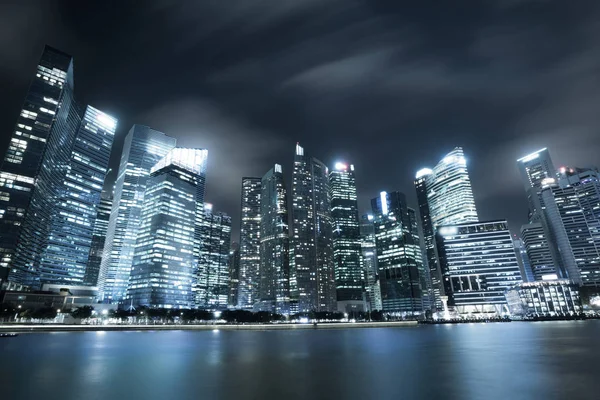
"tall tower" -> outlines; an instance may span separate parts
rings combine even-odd
[[[258,301],[259,295],[260,245],[261,213],[261,178],[245,177],[242,180],[241,207],[240,236],[240,264],[238,298],[238,305],[242,308],[252,309],[253,305]]]
[[[398,312],[413,316],[421,314],[423,310],[423,293],[427,287],[425,277],[427,272],[424,267],[414,210],[410,209],[407,205],[405,195],[399,192],[388,193],[384,191],[380,193],[379,197],[372,199],[371,204],[374,215],[375,236],[379,279],[383,311]]]
[[[77,128],[81,118],[73,95],[73,60],[71,56],[46,45],[13,131],[11,139],[0,169],[0,268],[11,268],[9,281],[35,288],[40,286],[39,276],[40,257],[49,235],[51,221],[70,159]],[[5,276],[7,271],[0,271],[0,276]]]
[[[371,311],[382,310],[381,297],[381,293],[377,263],[376,242],[374,221],[374,217],[371,213],[361,217],[360,225],[361,241],[362,263],[364,270],[367,300]]]
[[[292,190],[292,206],[293,228],[292,240],[294,260],[294,268],[292,280],[296,282],[298,306],[299,312],[323,311],[336,311],[335,278],[333,256],[330,190],[327,167],[318,159],[305,155],[303,148],[297,143],[294,164]]]
[[[227,308],[229,293],[229,254],[231,246],[231,217],[221,212],[213,212],[212,204],[205,203],[201,229],[200,255],[198,260],[197,281],[194,289],[197,306],[201,308],[222,309]]]
[[[429,276],[437,310],[441,311],[442,305],[441,298],[444,294],[441,271],[435,243],[435,234],[438,226],[478,221],[477,213],[465,156],[461,147],[456,147],[441,160],[433,169],[423,168],[417,172],[415,182],[420,215],[423,231],[423,246],[428,264]]]
[[[518,167],[528,198],[530,208],[529,217],[530,222],[539,222],[542,217],[541,212],[544,204],[541,204],[539,195],[541,191],[542,182],[548,178],[556,178],[556,170],[552,162],[549,152],[546,147],[537,151],[527,155],[517,160]]]
[[[134,305],[175,308],[191,308],[194,303],[192,288],[196,279],[197,263],[196,253],[197,243],[197,214],[202,213],[207,154],[207,150],[201,149],[175,148],[153,167],[144,183],[146,189],[140,219],[128,293],[128,297]]]
[[[230,249],[229,254],[229,293],[228,306],[235,308],[237,308],[239,303],[238,298],[239,288],[240,266],[240,254],[239,243],[233,242]]]
[[[364,294],[364,276],[361,261],[361,242],[356,185],[354,171],[354,166],[336,162],[334,169],[329,172],[331,206],[331,215],[333,226],[333,248],[336,289],[338,311],[344,312],[356,310],[361,311],[366,311]]]
[[[287,191],[285,185],[281,165],[276,165],[262,177],[260,202],[261,206],[260,243],[260,260],[259,303],[254,305],[256,309],[281,313],[288,313],[290,300],[289,275],[289,240]]]
[[[141,214],[147,182],[152,168],[175,147],[176,139],[168,136],[163,133],[141,125],[134,125],[125,138],[114,194],[114,199],[102,261],[99,278],[98,285],[105,302],[119,302],[125,297],[132,265],[135,245],[140,225]]]
[[[41,256],[40,269],[40,282],[45,283],[79,285],[83,284],[91,248],[93,232],[102,190],[108,167],[114,137],[117,124],[117,120],[97,109],[88,106],[78,130],[60,193],[50,225],[49,236]]]

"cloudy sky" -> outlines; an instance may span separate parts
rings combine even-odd
[[[541,147],[548,147],[556,165],[590,166],[600,162],[600,1],[499,0],[422,2],[338,0],[72,1],[20,0],[0,5],[0,152],[4,152],[35,66],[45,42],[75,57],[75,85],[77,98],[119,118],[118,145],[133,123],[145,124],[177,138],[179,145],[209,148],[207,200],[234,217],[238,226],[241,176],[262,176],[275,162],[282,164],[289,182],[295,143],[330,165],[341,159],[355,164],[361,208],[367,210],[369,199],[382,190],[402,190],[416,206],[412,182],[417,169],[433,165],[455,146],[464,146],[481,219],[508,218],[514,231],[527,219],[527,205],[514,160]]]

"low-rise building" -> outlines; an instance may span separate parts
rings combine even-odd
[[[564,316],[582,313],[582,306],[578,286],[572,282],[567,280],[555,280],[553,281],[541,281],[522,283],[515,286],[507,290],[505,295],[511,315],[520,316]]]

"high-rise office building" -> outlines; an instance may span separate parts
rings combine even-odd
[[[546,148],[544,148],[527,155],[517,160],[518,167],[528,198],[530,210],[529,217],[530,222],[539,222],[542,217],[541,212],[544,206],[540,202],[539,194],[543,181],[548,178],[556,178],[556,171],[551,159],[549,152]]]
[[[229,256],[229,293],[228,306],[233,308],[237,308],[239,303],[238,299],[239,289],[240,265],[240,252],[239,243],[233,242],[230,249]]]
[[[259,301],[253,307],[258,310],[271,311],[285,314],[289,312],[290,294],[289,281],[290,277],[289,264],[289,244],[288,205],[287,194],[281,165],[276,165],[262,177],[260,202],[261,208],[260,238]]]
[[[401,313],[406,315],[415,316],[423,312],[424,301],[423,294],[427,287],[425,276],[427,272],[423,263],[423,259],[418,232],[415,212],[408,207],[404,194],[397,192],[381,192],[379,197],[372,199],[371,204],[374,215],[375,238],[379,281],[383,311]]]
[[[521,236],[529,262],[532,274],[533,280],[537,281],[553,279],[558,279],[559,273],[550,249],[550,244],[547,239],[547,235],[541,221],[526,224],[521,227]]]
[[[194,288],[196,306],[206,309],[223,309],[227,307],[229,295],[229,256],[231,245],[231,217],[221,212],[214,212],[211,204],[205,202],[201,226],[201,236],[200,252],[198,261],[197,278]]]
[[[550,229],[561,257],[563,268],[560,273],[561,277],[569,279],[574,282],[585,286],[600,287],[600,175],[596,169],[582,169],[562,168],[557,181],[551,178],[546,179],[542,185],[541,197],[545,206],[544,211],[545,219]]]
[[[9,280],[14,283],[36,288],[40,286],[39,274],[40,258],[48,237],[52,218],[69,162],[78,124],[81,118],[73,95],[73,61],[71,56],[46,45],[37,67],[15,127],[0,169],[0,268],[11,268]],[[0,275],[7,275],[4,270]]]
[[[252,309],[253,305],[257,302],[259,297],[260,243],[261,205],[261,178],[243,177],[242,182],[241,207],[240,234],[240,265],[238,295],[238,307],[243,308]]]
[[[92,242],[92,238],[103,186],[106,175],[115,132],[117,124],[117,120],[88,105],[77,133],[58,200],[50,222],[49,236],[42,251],[39,272],[41,283],[79,285],[83,284]]]
[[[84,285],[89,286],[96,286],[97,284],[106,237],[113,201],[112,195],[103,193],[101,196],[96,218],[93,229],[91,245],[84,281]]]
[[[115,186],[113,208],[111,214],[98,283],[99,289],[105,302],[119,302],[125,297],[132,265],[135,245],[140,226],[141,214],[147,182],[152,168],[175,147],[176,139],[168,136],[163,133],[141,125],[134,125],[125,138],[119,169]]]
[[[527,253],[525,244],[522,239],[515,235],[513,238],[513,243],[517,257],[520,269],[523,282],[534,282],[535,278],[531,264]]]
[[[371,311],[382,310],[381,293],[379,282],[379,275],[377,265],[376,238],[375,233],[374,218],[372,214],[362,215],[360,225],[362,262],[365,284],[367,302]]]
[[[442,311],[442,303],[441,299],[444,294],[444,287],[442,283],[442,276],[435,244],[435,234],[438,226],[478,221],[477,213],[468,172],[466,159],[461,147],[456,147],[441,160],[433,169],[425,168],[418,171],[416,175],[415,184],[423,234],[423,246],[429,271],[428,279],[435,302],[435,306],[438,311]]]
[[[318,159],[305,155],[304,148],[297,144],[294,161],[292,188],[292,242],[294,259],[291,279],[295,282],[296,286],[293,291],[300,312],[321,311],[333,311],[337,309],[336,301],[332,235],[331,206],[328,173],[328,168]]]
[[[333,250],[335,273],[336,291],[338,311],[344,312],[355,311],[365,311],[364,275],[361,263],[361,242],[356,185],[354,173],[354,166],[338,162],[329,173],[331,208],[331,217],[333,225]]]
[[[174,148],[152,168],[144,183],[145,191],[139,226],[128,292],[128,297],[132,305],[173,308],[189,308],[194,305],[193,286],[195,281],[198,263],[196,255],[198,231],[201,227],[197,223],[197,214],[202,214],[207,155],[207,151],[203,149]]]
[[[458,224],[439,227],[436,235],[440,264],[442,268],[445,292],[449,299],[448,304],[461,314],[468,313],[492,313],[501,314],[508,311],[504,294],[506,290],[522,282],[520,270],[511,235],[505,220]]]

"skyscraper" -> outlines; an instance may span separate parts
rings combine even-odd
[[[335,279],[333,257],[331,210],[328,169],[322,162],[315,158],[305,155],[303,148],[297,143],[294,161],[292,188],[292,210],[293,232],[291,237],[294,257],[292,279],[296,283],[297,289],[293,291],[297,297],[299,312],[322,311],[336,311]]]
[[[361,216],[360,228],[361,238],[361,247],[362,263],[364,270],[366,289],[367,302],[371,311],[378,310],[382,310],[381,293],[377,263],[376,242],[374,220],[373,215],[370,214]]]
[[[527,155],[517,160],[518,167],[528,198],[530,210],[529,215],[530,222],[539,222],[541,218],[541,211],[544,205],[539,203],[540,200],[539,195],[543,181],[548,178],[556,178],[556,171],[551,159],[549,152],[546,148],[544,148]]]
[[[91,246],[86,271],[84,278],[84,284],[88,286],[96,286],[98,279],[106,237],[113,201],[112,195],[103,193],[101,196],[97,214],[93,229]]]
[[[442,276],[435,244],[435,234],[438,226],[478,221],[478,218],[467,167],[466,159],[461,147],[456,147],[441,160],[433,169],[423,168],[417,172],[415,182],[420,215],[423,231],[423,246],[429,270],[429,279],[435,299],[436,309],[440,312],[442,307],[441,296],[444,296],[444,288],[441,280]]]
[[[289,240],[287,191],[285,185],[281,165],[276,165],[262,177],[260,202],[261,206],[260,240],[259,301],[257,305],[255,302],[255,309],[283,313],[288,313],[290,300],[289,275]]]
[[[201,308],[222,309],[227,307],[229,294],[229,256],[231,245],[231,219],[227,214],[220,212],[213,212],[211,204],[205,202],[202,220],[200,253],[198,261],[197,280],[194,288],[196,305]]]
[[[230,249],[229,256],[229,293],[228,306],[230,307],[237,308],[239,303],[238,299],[239,287],[240,265],[240,254],[239,243],[233,242]]]
[[[532,272],[533,278],[536,281],[552,279],[558,279],[559,273],[553,257],[549,247],[550,246],[543,226],[541,222],[532,222],[521,227],[521,236],[526,252]]]
[[[335,167],[329,173],[331,208],[331,215],[333,226],[333,250],[338,311],[344,312],[356,310],[365,311],[364,275],[361,263],[361,247],[360,226],[358,218],[358,206],[354,170],[354,166],[341,163],[336,163]]]
[[[71,56],[46,45],[15,126],[9,145],[0,169],[0,268],[11,268],[9,281],[36,288],[40,286],[39,276],[40,258],[49,235],[50,223],[69,162],[78,124],[81,118],[73,94],[73,61]]]
[[[91,248],[94,226],[98,212],[98,207],[108,165],[117,123],[117,120],[88,105],[76,135],[75,141],[57,202],[49,226],[49,237],[42,251],[39,274],[41,283],[49,283],[79,285],[83,284]]]
[[[422,314],[424,301],[423,294],[427,287],[425,276],[427,272],[424,266],[414,210],[408,207],[404,194],[397,192],[381,192],[380,196],[371,200],[371,204],[374,215],[375,236],[379,282],[383,311],[402,313],[411,316]]]
[[[238,307],[251,309],[258,300],[259,292],[260,249],[261,199],[261,178],[243,177],[242,182],[241,207],[240,234],[240,264],[238,296]]]
[[[534,282],[535,279],[529,258],[526,251],[526,247],[522,239],[516,236],[513,239],[513,243],[517,257],[520,269],[523,282]]]
[[[500,314],[507,311],[504,293],[508,289],[522,282],[517,258],[511,236],[506,221],[502,220],[484,222],[468,223],[442,226],[437,229],[437,246],[446,294],[449,298],[448,304],[461,314],[466,313],[493,313]]]
[[[105,302],[120,302],[125,296],[132,266],[135,244],[140,226],[141,214],[146,188],[146,183],[150,175],[150,171],[169,151],[175,147],[176,139],[168,136],[163,133],[141,125],[134,125],[125,138],[119,169],[115,186],[114,199],[102,261],[98,284],[101,293]]]
[[[203,149],[174,148],[150,170],[150,174],[144,182],[145,192],[137,237],[128,293],[128,297],[133,305],[174,308],[191,308],[194,304],[192,288],[195,281],[198,263],[195,252],[197,245],[197,215],[202,212],[206,167],[207,151]]]

